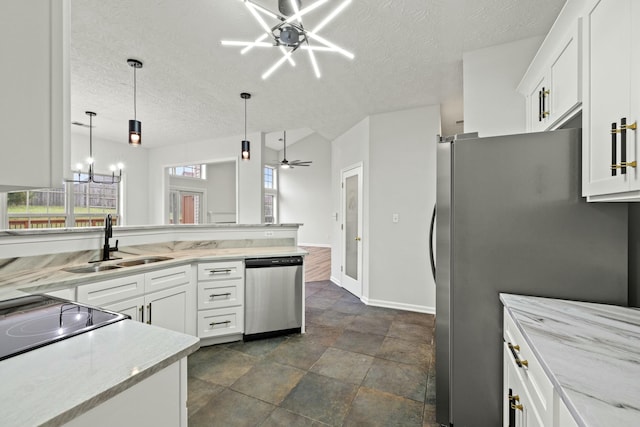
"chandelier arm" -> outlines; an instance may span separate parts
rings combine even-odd
[[[292,55],[299,47],[301,45],[299,45],[292,48],[291,51],[287,52],[287,54],[281,58],[270,68],[262,75],[262,79],[264,80],[266,79],[278,68],[288,59],[286,58]]]
[[[345,56],[350,59],[354,58],[353,54],[338,46],[330,42],[324,38],[318,35],[311,31],[306,31],[306,35],[318,42]]]

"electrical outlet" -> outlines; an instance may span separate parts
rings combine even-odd
[[[398,213],[394,213],[393,215],[392,213],[392,222],[394,223],[398,223],[399,221],[399,215]]]
[[[273,236],[273,231],[266,231],[265,234],[265,236],[269,237]]]

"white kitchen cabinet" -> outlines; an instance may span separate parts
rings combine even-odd
[[[97,406],[86,412],[64,425],[66,427],[102,426],[170,427],[187,427],[187,359],[183,358]]]
[[[69,170],[70,130],[70,93],[69,46],[70,0],[33,1],[15,0],[2,0],[0,4],[0,53],[3,59],[3,65],[0,69],[2,88],[0,99],[0,139],[3,151],[0,161],[0,192],[30,188],[61,187],[64,172]]]
[[[566,4],[538,51],[518,87],[518,91],[526,97],[527,131],[534,132],[555,129],[577,114],[581,107],[582,101],[581,68],[580,58],[581,40],[581,24],[579,2],[575,1]]]
[[[77,290],[78,302],[85,303],[129,315],[132,319],[179,332],[195,335],[196,331],[195,302],[191,266],[186,265],[156,270],[79,286]]]
[[[504,309],[503,339],[503,395],[504,399],[503,412],[503,427],[577,427],[575,420],[553,387],[551,381],[543,369],[541,364],[522,335],[506,309]]]
[[[104,305],[103,308],[109,310],[127,315],[131,317],[131,319],[140,322],[144,322],[145,304],[145,299],[144,295],[139,297],[133,298],[107,305]]]
[[[244,331],[244,262],[239,260],[199,263],[197,268],[198,280],[198,295],[197,336],[203,340],[203,345],[214,344],[240,340]]]
[[[583,138],[583,194],[590,201],[615,201],[640,200],[640,177],[636,166],[638,137],[635,127],[640,117],[640,60],[638,56],[640,44],[640,3],[635,0],[589,0],[584,19],[584,40],[583,59],[584,81]]]

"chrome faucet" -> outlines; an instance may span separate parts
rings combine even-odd
[[[113,233],[112,226],[112,218],[111,214],[108,214],[105,219],[105,235],[101,261],[107,261],[113,259],[121,259],[119,258],[111,258],[109,253],[118,251],[118,240],[116,240],[115,247],[110,247],[109,239],[112,238]]]

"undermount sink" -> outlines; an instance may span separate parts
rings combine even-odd
[[[127,267],[140,265],[147,264],[164,261],[174,259],[170,257],[158,256],[152,256],[154,257],[149,257],[120,262],[115,265],[122,267]]]
[[[121,268],[120,266],[114,265],[92,265],[88,266],[74,267],[62,269],[65,271],[73,273],[93,273],[110,270]]]

